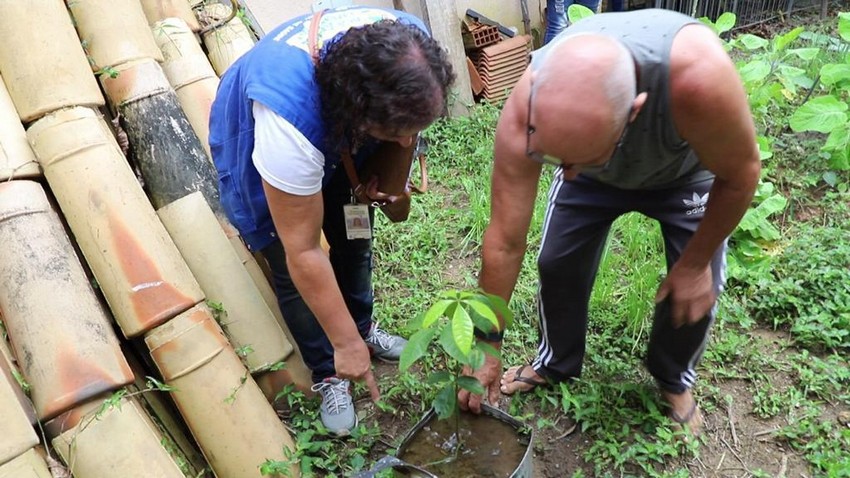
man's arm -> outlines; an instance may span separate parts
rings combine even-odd
[[[537,191],[541,167],[525,155],[527,104],[529,89],[529,73],[528,69],[515,87],[504,107],[496,129],[494,153],[494,163],[491,185],[491,215],[490,222],[484,234],[482,250],[482,267],[478,284],[486,292],[497,295],[509,302],[516,283],[526,249],[526,241]],[[498,399],[501,371],[501,361],[488,355],[485,364],[473,374],[484,386],[491,404]],[[462,409],[480,412],[481,397],[462,390],[459,394],[459,402]],[[491,343],[498,350],[501,346],[501,342]]]
[[[504,108],[496,129],[494,152],[494,165],[491,184],[491,219],[483,237],[482,256],[482,268],[478,284],[487,292],[498,295],[509,301],[517,280],[527,245],[527,235],[533,211],[541,169],[541,165],[528,158],[525,153],[527,130],[527,100],[529,92],[529,74],[528,70],[515,88]]]
[[[671,101],[674,121],[679,133],[693,148],[702,164],[717,176],[710,191],[704,217],[695,233],[659,290],[656,302],[668,296],[672,298],[673,320],[678,323],[696,322],[706,315],[716,299],[713,290],[710,263],[712,256],[737,225],[749,206],[760,176],[760,162],[754,126],[745,92],[734,65],[722,47],[715,34],[702,25],[684,27],[676,37],[671,54]]]
[[[288,270],[298,291],[319,322],[334,348],[334,361],[337,375],[343,379],[365,380],[374,399],[378,399],[378,390],[371,371],[370,354],[346,306],[338,286],[329,260],[320,245],[323,204],[321,192],[306,196],[293,195],[276,189],[263,180],[263,185],[274,223],[284,247]]]

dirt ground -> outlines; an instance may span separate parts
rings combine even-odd
[[[719,389],[719,395],[732,397],[730,409],[722,406],[711,412],[704,412],[705,424],[698,458],[689,458],[664,464],[668,471],[686,467],[690,477],[709,477],[740,478],[754,476],[753,472],[760,470],[774,477],[805,478],[816,476],[809,469],[804,457],[773,436],[773,431],[786,424],[780,416],[765,421],[751,412],[753,397],[745,382],[741,380],[713,381]],[[570,477],[580,467],[586,476],[595,476],[594,469],[580,458],[591,443],[578,427],[571,432],[570,419],[559,420],[555,427],[549,427],[535,431],[534,456],[534,478]],[[387,447],[403,438],[417,417],[407,417],[377,412],[378,420],[387,437]],[[783,352],[777,344],[781,339],[780,334],[767,330],[757,330],[752,338],[764,352],[777,355],[777,360],[781,360]],[[779,372],[770,378],[777,393],[793,385],[790,376],[783,372]],[[381,376],[397,374],[396,366],[381,364],[376,366],[379,383]],[[850,410],[836,408],[826,404],[825,414],[850,414]],[[503,397],[499,408],[506,409],[511,397]],[[368,399],[358,401],[357,407],[369,407]]]

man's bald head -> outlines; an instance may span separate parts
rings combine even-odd
[[[535,125],[538,130],[553,130],[553,135],[567,139],[591,138],[608,143],[622,131],[636,95],[636,81],[634,61],[630,52],[622,43],[611,37],[593,34],[578,34],[557,40],[548,46],[549,50],[539,61],[532,62]]]

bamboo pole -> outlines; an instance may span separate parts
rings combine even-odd
[[[203,42],[207,49],[210,60],[217,74],[221,76],[227,68],[254,46],[254,37],[248,29],[239,18],[233,18],[224,25],[202,33]],[[230,7],[220,4],[210,4],[203,7],[201,14],[211,23],[227,18],[231,13]]]
[[[193,32],[198,32],[201,26],[192,10],[192,4],[186,0],[141,0],[142,7],[149,24],[153,25],[157,22],[164,19],[173,17],[180,18],[190,27]],[[193,3],[201,3],[197,1]]]
[[[51,443],[75,478],[99,478],[110,477],[133,478],[184,478],[183,474],[162,443],[162,436],[149,417],[135,399],[124,397],[117,400],[105,396],[84,404],[47,423],[45,427],[50,435],[54,436]]]
[[[201,191],[218,217],[226,220],[219,201],[217,174],[200,143],[179,103],[178,99],[159,64],[152,60],[141,60],[117,66],[118,75],[114,78],[101,75],[101,81],[112,108],[120,114],[121,123],[129,138],[130,152],[141,172],[152,204],[156,208],[160,208],[195,191]]]
[[[0,478],[52,478],[50,471],[43,457],[33,447],[5,464],[0,465]]]
[[[64,2],[39,0],[0,1],[0,66],[10,95],[23,122],[28,123],[48,113],[67,106],[102,106],[104,101],[66,9]],[[21,19],[38,19],[36,24]]]
[[[218,78],[201,46],[187,24],[179,18],[167,18],[156,23],[151,27],[156,41],[163,55],[162,68],[169,82],[176,92],[179,102],[183,109],[189,122],[207,154],[211,158],[209,142],[209,115],[219,82]]]
[[[52,209],[40,184],[30,181],[11,181],[0,184],[0,307],[4,312],[4,322],[17,356],[26,358],[21,364],[23,374],[32,389],[31,396],[40,420],[49,419],[101,393],[117,389],[133,381],[133,375],[124,357],[108,316],[96,296],[58,216]]]
[[[95,72],[134,60],[148,58],[162,61],[161,52],[154,41],[139,0],[74,0],[67,2],[68,8],[74,20],[79,37],[86,46],[92,69]]]
[[[41,176],[41,171],[34,155],[27,141],[25,131],[11,98],[0,76],[0,181],[12,179],[23,179]]]
[[[158,215],[205,293],[207,300],[220,304],[223,310],[220,314],[219,323],[235,349],[243,351],[240,355],[251,373],[262,373],[291,355],[293,349],[232,247],[211,210],[201,194],[196,192],[158,210]]]
[[[21,407],[13,390],[13,384],[9,382],[4,374],[0,374],[0,423],[3,431],[0,435],[0,464],[6,463],[39,443],[38,438],[26,415]]]
[[[251,376],[227,341],[206,305],[201,304],[148,333],[145,341],[164,380],[176,390],[170,393],[217,477],[261,478],[259,466],[267,460],[285,460],[288,452],[295,452],[295,446],[287,431]],[[295,462],[289,470],[295,478],[300,474]]]
[[[99,114],[87,108],[73,108],[52,113],[28,128],[27,136],[66,219],[124,335],[133,338],[166,321],[203,300],[203,293],[155,213],[104,120]]]

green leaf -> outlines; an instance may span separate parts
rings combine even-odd
[[[451,329],[454,340],[460,350],[465,356],[469,354],[472,346],[474,334],[474,328],[472,319],[464,307],[460,306],[455,309],[451,324]]]
[[[428,328],[441,317],[444,315],[447,310],[452,304],[456,304],[456,301],[448,299],[444,299],[437,302],[426,311],[422,323],[422,328]]]
[[[841,12],[838,16],[838,32],[841,38],[846,42],[850,42],[850,12]]]
[[[788,53],[797,57],[805,61],[811,61],[815,59],[820,53],[822,49],[816,48],[797,48],[788,50]]]
[[[760,134],[757,138],[757,142],[759,150],[760,158],[763,162],[763,160],[771,158],[773,155],[771,144],[771,139]]]
[[[767,47],[769,45],[769,41],[761,37],[755,35],[749,34],[744,34],[736,39],[748,50],[755,50]]]
[[[433,403],[433,407],[439,419],[445,419],[450,417],[454,414],[457,407],[457,398],[455,388],[452,383],[449,383],[438,392]]]
[[[833,168],[833,169],[845,171],[850,170],[850,153],[846,149],[844,150],[836,151],[831,154],[829,161],[829,167]]]
[[[850,64],[826,64],[820,69],[821,80],[825,85],[830,86],[845,80],[850,79]]]
[[[831,131],[824,144],[821,149],[824,151],[837,151],[846,150],[850,144],[850,129],[847,124],[843,124]]]
[[[836,186],[838,182],[838,178],[837,174],[833,171],[828,171],[823,174],[822,178],[826,183],[832,187]]]
[[[485,389],[478,379],[474,377],[468,376],[460,376],[457,381],[459,387],[464,389],[472,393],[480,395],[484,393]]]
[[[487,320],[492,326],[490,329],[481,329],[485,332],[497,331],[500,330],[500,323],[495,313],[489,304],[487,297],[479,294],[477,298],[473,298],[466,302],[474,312]]]
[[[420,330],[412,335],[409,339],[402,352],[399,361],[399,367],[400,371],[406,371],[411,365],[425,354],[430,343],[437,332],[437,328],[426,328]]]
[[[756,238],[774,241],[780,239],[780,231],[772,224],[768,221],[768,217],[785,209],[787,202],[786,198],[777,194],[766,199],[756,207],[749,209],[739,223],[739,228],[750,233]]]
[[[508,306],[506,301],[500,296],[493,294],[485,294],[490,302],[490,307],[501,317],[504,322],[505,331],[512,326],[514,319],[513,313]]]
[[[742,79],[745,83],[752,83],[762,81],[767,77],[771,70],[770,63],[764,60],[756,60],[747,63],[739,69],[739,73]]]
[[[759,204],[756,209],[761,211],[764,215],[765,218],[784,210],[787,204],[787,199],[781,195],[777,194],[768,198]]]
[[[795,40],[803,33],[805,29],[801,26],[792,30],[785,34],[774,37],[773,42],[773,50],[776,52],[780,52],[784,50]]]
[[[451,357],[459,362],[464,364],[468,362],[468,358],[467,354],[461,351],[457,345],[450,327],[443,327],[439,337],[438,342],[445,352]]]
[[[437,371],[439,372],[434,372],[428,375],[426,379],[426,383],[431,384],[437,384],[445,382],[451,380],[452,376],[449,372],[445,371]]]
[[[777,67],[777,76],[784,87],[792,94],[796,93],[797,87],[801,86],[805,88],[809,88],[813,82],[806,74],[805,70],[790,65],[782,64]],[[783,101],[784,103],[788,101]]]
[[[845,112],[848,108],[847,104],[832,96],[821,96],[810,100],[795,111],[792,115],[789,122],[792,130],[796,132],[807,131],[815,131],[823,133],[828,133],[847,122],[847,115]]]
[[[477,370],[483,366],[485,362],[485,354],[478,348],[473,348],[469,354],[469,360],[468,364],[473,370]]]
[[[498,359],[501,359],[501,354],[500,350],[494,347],[490,344],[486,342],[480,341],[476,343],[476,348],[484,353],[484,354],[492,356]]]
[[[575,23],[583,19],[590,17],[594,15],[594,11],[582,5],[574,3],[568,7],[567,11],[567,15],[570,23]]]
[[[719,16],[715,23],[715,27],[718,34],[724,33],[732,29],[735,24],[737,19],[735,14],[730,12],[725,12]]]

